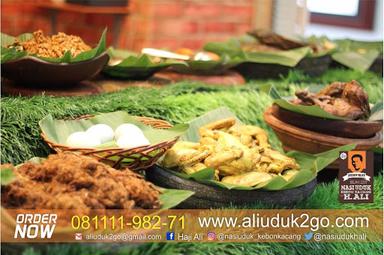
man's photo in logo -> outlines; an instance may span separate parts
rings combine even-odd
[[[361,172],[365,170],[366,168],[366,151],[349,151],[348,154],[348,169],[353,172]]]

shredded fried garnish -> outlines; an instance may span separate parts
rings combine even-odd
[[[85,44],[83,40],[78,36],[70,35],[60,32],[56,35],[50,36],[45,36],[41,30],[33,32],[33,38],[25,42],[17,41],[8,47],[15,47],[19,49],[27,51],[30,55],[36,55],[41,57],[54,58],[58,58],[63,57],[65,53],[69,51],[72,57],[74,57],[83,52],[90,50],[91,48],[89,45]]]
[[[84,213],[92,209],[132,209],[136,208],[151,209],[155,209],[160,207],[159,197],[160,193],[154,185],[144,180],[143,177],[127,169],[122,171],[116,170],[92,158],[68,153],[62,153],[60,154],[50,155],[47,160],[40,164],[30,162],[26,163],[19,167],[14,168],[14,172],[17,177],[15,181],[1,188],[2,197],[1,198],[2,206],[6,208],[41,209],[77,209]]]

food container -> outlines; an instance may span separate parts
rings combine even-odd
[[[270,108],[270,110],[273,116],[282,121],[291,125],[304,129],[335,136],[339,137],[352,138],[370,138],[376,135],[380,131],[382,130],[382,121],[346,120],[334,120],[316,117],[308,115],[302,114],[287,110],[275,104]]]
[[[101,71],[108,61],[110,59],[106,51],[100,55],[89,60],[72,63],[53,63],[31,56],[26,56],[19,59],[1,64],[2,76],[7,79],[11,80],[17,84],[27,85],[35,87],[56,88],[61,88],[75,85],[80,82],[91,78]]]
[[[181,189],[194,191],[195,194],[180,204],[177,208],[183,208],[188,209],[197,208],[201,209],[208,208],[219,208],[228,207],[229,205],[240,206],[254,205],[260,203],[269,206],[278,206],[291,207],[300,201],[310,196],[314,190],[317,183],[316,178],[309,182],[301,186],[295,188],[283,190],[273,191],[259,189],[253,190],[247,190],[225,189],[218,187],[203,184],[192,180],[181,178],[173,174],[159,166],[155,165],[150,170],[146,172],[146,178],[157,185],[172,189]]]
[[[369,70],[378,74],[381,76],[383,76],[383,56],[381,55],[382,56],[378,56],[370,67]]]
[[[274,116],[272,108],[268,108],[264,114],[264,119],[268,125],[272,128],[282,144],[285,151],[289,151],[294,150],[314,154],[320,153],[329,150],[345,145],[352,144],[356,144],[356,150],[368,150],[377,146],[382,142],[383,137],[381,132],[377,132],[373,137],[367,138],[346,138],[312,131],[297,127],[282,121]],[[338,168],[338,165],[332,165],[331,168]]]
[[[132,170],[136,171],[146,169],[154,165],[161,156],[170,148],[171,148],[178,139],[178,137],[171,140],[145,146],[130,149],[120,148],[73,148],[66,145],[56,143],[48,139],[44,133],[40,133],[43,139],[54,151],[59,152],[69,151],[92,157],[117,169],[127,167]],[[172,128],[172,125],[166,121],[147,117],[141,117],[135,116],[136,120],[146,125],[152,126],[153,128],[164,129]],[[78,119],[87,119],[93,117],[92,115],[85,115],[77,118]]]
[[[128,4],[128,0],[66,0],[67,3],[79,4],[83,5],[96,6],[125,6]]]
[[[108,64],[104,68],[102,72],[105,75],[116,79],[139,80],[144,80],[148,79],[153,75],[158,72],[162,70],[171,67],[180,65],[184,66],[188,65],[184,62],[176,60],[155,59],[149,56],[144,54],[140,55],[132,52],[120,49],[109,48],[108,53],[111,59]]]
[[[276,64],[261,63],[245,62],[233,68],[244,76],[249,79],[260,79],[277,78],[282,75],[284,76],[288,74],[290,70],[294,70],[295,69],[303,71],[306,74],[310,76],[318,76],[322,74],[327,71],[329,66],[331,62],[331,58],[328,54],[320,57],[307,57],[303,59],[294,67],[290,67],[282,65]]]
[[[371,65],[370,67],[369,65],[368,71],[374,72],[375,73],[381,76],[383,75],[383,58],[381,55],[376,58],[375,59]],[[333,60],[330,65],[331,68],[345,69],[352,68],[344,65],[338,62]]]

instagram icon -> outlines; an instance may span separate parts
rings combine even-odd
[[[213,232],[209,232],[208,231],[207,236],[208,241],[211,241],[216,240],[216,234]]]

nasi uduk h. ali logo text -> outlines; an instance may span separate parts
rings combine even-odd
[[[31,214],[28,213],[24,214],[17,214],[16,219],[15,231],[14,236],[15,239],[39,239],[37,238],[46,239],[51,239],[56,225],[57,218],[57,214]]]
[[[340,160],[341,158],[339,173],[340,189],[339,196],[341,202],[354,202],[358,203],[365,202],[373,202],[373,192],[372,194],[373,186],[373,153],[369,151],[350,151],[346,152],[340,152]]]

